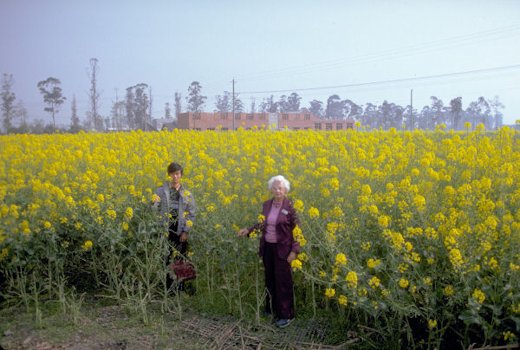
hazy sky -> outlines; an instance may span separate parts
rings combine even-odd
[[[386,100],[405,106],[410,103],[410,90],[413,89],[414,107],[420,109],[430,103],[430,96],[438,96],[447,106],[452,98],[462,96],[463,108],[480,96],[492,98],[497,94],[504,105],[504,123],[511,123],[520,118],[520,0],[395,0],[391,1],[359,0],[251,0],[247,1],[215,0],[146,0],[0,0],[0,73],[12,74],[15,82],[13,89],[18,100],[22,100],[32,119],[41,118],[50,123],[51,117],[43,111],[43,100],[35,84],[51,76],[61,80],[63,92],[68,99],[57,116],[57,124],[70,125],[72,95],[76,96],[80,117],[84,119],[88,104],[89,79],[87,73],[90,57],[98,58],[98,87],[101,92],[101,114],[107,116],[117,95],[122,100],[127,87],[140,83],[147,83],[152,89],[154,118],[163,116],[165,102],[172,104],[175,91],[182,93],[184,109],[188,86],[195,80],[200,82],[207,97],[205,111],[215,110],[214,97],[232,89],[231,80],[236,79],[235,87],[247,110],[254,96],[257,105],[271,93],[276,97],[296,91],[302,96],[302,107],[314,98],[325,102],[332,93],[360,104],[379,104]],[[442,76],[428,79],[416,79],[428,76]],[[449,75],[471,71],[475,73]]]

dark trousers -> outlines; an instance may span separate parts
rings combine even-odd
[[[168,235],[168,239],[171,244],[168,255],[165,260],[166,266],[169,266],[172,255],[176,255],[175,256],[174,260],[178,260],[183,259],[186,255],[188,249],[188,245],[187,241],[183,242],[180,241],[180,236],[176,234],[177,230],[177,225],[176,221],[170,225]],[[174,281],[168,272],[166,282],[167,288],[170,289]],[[175,287],[180,290],[184,290],[184,282],[180,282],[178,286]],[[179,252],[174,254],[174,250],[175,251]]]
[[[265,271],[265,282],[268,293],[266,303],[266,312],[273,312],[276,317],[282,319],[287,319],[294,318],[293,282],[291,268],[287,260],[279,257],[277,251],[277,244],[265,242],[263,260]]]

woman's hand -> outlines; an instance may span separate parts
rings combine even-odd
[[[240,238],[240,236],[244,236],[248,234],[248,230],[244,228],[242,229],[240,229],[237,234]]]
[[[295,260],[297,255],[296,254],[294,251],[291,251],[287,258],[287,261],[290,265],[294,259]]]

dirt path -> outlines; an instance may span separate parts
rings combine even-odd
[[[327,326],[315,321],[304,321],[296,320],[287,329],[279,330],[271,323],[265,320],[256,325],[251,322],[229,318],[203,316],[192,313],[184,313],[181,319],[172,314],[162,314],[145,324],[135,317],[129,317],[122,306],[107,306],[93,309],[88,315],[83,317],[74,325],[67,321],[65,316],[46,319],[40,328],[35,328],[30,315],[21,314],[10,317],[3,312],[0,320],[2,324],[0,342],[0,350],[23,349],[49,350],[59,349],[78,350],[183,349],[305,349],[346,349],[348,343],[355,343],[355,338],[341,345],[324,345],[322,340],[326,339]]]

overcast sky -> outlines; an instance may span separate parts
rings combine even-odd
[[[504,123],[512,123],[520,117],[520,0],[380,0],[251,0],[247,1],[215,0],[146,0],[0,0],[0,73],[12,74],[15,82],[13,88],[18,100],[22,100],[32,119],[40,118],[50,122],[52,117],[45,113],[42,98],[36,86],[38,82],[52,76],[61,80],[63,92],[68,99],[57,116],[57,124],[70,125],[70,101],[76,96],[80,116],[83,120],[88,107],[89,79],[87,73],[90,57],[98,58],[98,86],[101,93],[101,114],[107,116],[117,95],[122,100],[127,87],[146,82],[152,89],[154,118],[163,116],[165,102],[172,104],[175,91],[182,93],[184,109],[188,86],[195,80],[200,82],[207,97],[205,111],[215,110],[214,97],[232,89],[231,79],[237,80],[235,87],[247,110],[255,97],[257,106],[264,97],[298,92],[302,98],[302,108],[313,98],[325,102],[332,93],[361,105],[368,103],[381,104],[384,100],[405,106],[409,104],[412,88],[414,107],[420,109],[430,102],[430,96],[437,96],[448,106],[451,99],[461,95],[464,108],[480,96],[492,98],[497,94],[504,105]]]

